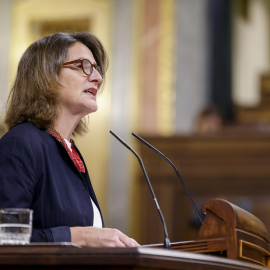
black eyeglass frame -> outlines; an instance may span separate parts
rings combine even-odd
[[[69,66],[65,66],[68,65],[76,63],[80,63],[82,67],[83,72],[88,76],[92,74],[93,70],[94,67],[103,78],[102,73],[101,67],[95,64],[92,64],[90,60],[86,59],[78,59],[76,60],[75,60],[63,63],[63,67],[66,68],[76,69],[76,67]],[[84,61],[88,61],[90,64],[90,72],[89,74],[85,71],[84,66]]]

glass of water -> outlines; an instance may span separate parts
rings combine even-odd
[[[0,209],[0,244],[29,244],[32,231],[32,220],[33,210],[29,209],[17,208],[6,208],[4,209]]]

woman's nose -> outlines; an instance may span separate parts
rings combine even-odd
[[[94,68],[93,67],[93,72],[89,75],[88,80],[90,81],[94,81],[98,82],[99,85],[103,80],[103,79],[100,73]]]

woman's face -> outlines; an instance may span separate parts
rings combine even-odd
[[[102,77],[94,67],[93,71],[90,75],[86,75],[83,71],[80,63],[69,64],[67,68],[62,68],[59,75],[60,88],[58,90],[60,96],[58,100],[58,107],[60,110],[60,115],[65,116],[82,119],[81,118],[88,114],[96,111],[98,107],[96,101],[96,95],[98,90],[98,86],[102,81]],[[69,47],[67,55],[65,62],[68,62],[80,59],[88,59],[94,66],[96,62],[92,53],[85,45],[79,42],[76,42]]]

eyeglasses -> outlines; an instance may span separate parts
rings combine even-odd
[[[93,68],[95,68],[99,74],[103,77],[102,72],[102,71],[101,67],[95,64],[93,64],[87,59],[79,59],[77,60],[76,60],[64,63],[63,66],[64,68],[68,68],[76,70],[78,69],[82,69],[83,72],[87,75],[91,75],[93,71]],[[72,64],[76,64],[78,65],[69,66],[67,66]]]

